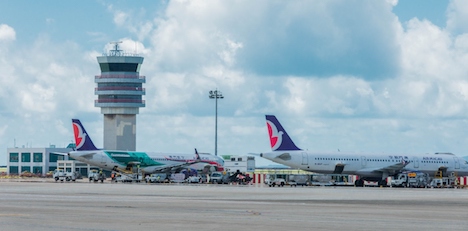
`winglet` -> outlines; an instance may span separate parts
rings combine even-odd
[[[93,150],[98,150],[93,143],[91,139],[87,133],[84,127],[78,119],[72,119],[72,124],[76,146],[76,150],[81,151],[88,150],[86,151]]]
[[[274,115],[266,115],[266,121],[270,142],[272,151],[297,150],[301,150],[296,146],[280,123]]]

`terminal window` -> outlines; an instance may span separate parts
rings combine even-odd
[[[9,173],[12,174],[18,174],[18,166],[10,166],[10,170]]]
[[[49,157],[49,162],[57,162],[57,160],[64,160],[64,156],[62,155],[57,154],[53,154],[51,153]]]
[[[24,171],[31,172],[31,170],[30,166],[22,166],[21,168],[21,172],[26,172]]]
[[[33,161],[36,162],[42,162],[43,154],[41,153],[33,153]]]
[[[19,157],[18,153],[10,153],[10,162],[18,162],[18,155]]]
[[[30,153],[22,153],[22,156],[21,154],[22,160],[20,161],[25,162],[30,162],[31,160],[30,156],[31,157]]]
[[[33,173],[38,174],[42,174],[42,166],[33,166]]]

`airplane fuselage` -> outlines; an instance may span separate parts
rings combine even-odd
[[[70,157],[79,161],[110,171],[116,168],[125,169],[130,164],[138,164],[142,171],[149,174],[150,173],[158,172],[162,167],[166,167],[174,166],[175,169],[182,163],[194,162],[195,158],[193,154],[162,153],[131,152],[127,151],[93,150],[88,151],[73,151],[69,153]],[[206,166],[213,166],[219,170],[223,170],[223,161],[221,158],[208,154],[200,154],[200,163],[194,163],[192,166],[198,170],[202,169]]]
[[[468,175],[468,163],[464,159],[449,153],[412,155],[398,155],[386,154],[376,155],[349,153],[318,153],[303,151],[276,151],[262,154],[261,156],[272,161],[283,164],[290,167],[312,172],[327,174],[343,174],[358,175],[364,178],[372,179],[373,178],[377,179],[403,171],[408,170],[418,171],[426,173],[430,176],[434,176],[437,171],[442,171],[448,174],[455,173],[459,175]]]

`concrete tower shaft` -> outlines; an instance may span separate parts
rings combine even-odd
[[[145,77],[139,75],[140,68],[144,58],[133,54],[127,54],[119,50],[118,43],[115,43],[114,50],[111,50],[102,56],[97,57],[98,62],[101,70],[101,75],[95,76],[95,81],[97,85],[94,93],[99,97],[95,102],[95,106],[101,108],[101,112],[104,116],[104,148],[111,150],[123,150],[136,151],[136,116],[139,112],[139,108],[145,106],[145,102],[142,98],[145,94],[145,90],[142,86],[145,81]]]

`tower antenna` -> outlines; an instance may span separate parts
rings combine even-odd
[[[110,50],[109,53],[110,51],[110,56],[121,56],[123,52],[121,52],[123,51],[119,49],[119,43],[122,43],[122,41],[118,41],[116,42],[110,42],[110,44],[113,44],[114,50]]]

